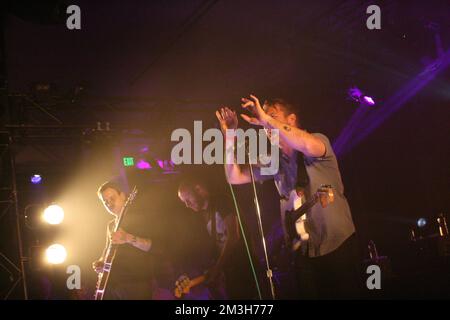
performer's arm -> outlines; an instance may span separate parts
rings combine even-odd
[[[139,237],[129,233],[122,229],[119,229],[118,231],[112,234],[111,233],[111,238],[112,244],[129,244],[136,248],[145,252],[147,252],[151,249],[152,245],[152,243],[151,239],[143,238],[144,237]]]
[[[249,169],[236,163],[225,163],[225,173],[227,180],[230,184],[241,184],[250,183],[251,179]],[[228,141],[230,143],[234,146],[234,142],[235,136],[226,138],[226,133],[225,135],[227,129],[236,129],[238,124],[236,113],[230,109],[225,107],[215,112],[219,121],[223,135],[224,135],[225,139],[225,145],[227,145],[227,141],[226,139],[230,139],[233,141]]]
[[[242,98],[242,107],[253,113],[255,117],[250,117],[246,115],[241,115],[243,119],[252,124],[263,126],[270,129],[278,129],[281,138],[292,148],[301,152],[308,157],[321,157],[325,155],[326,151],[325,144],[317,137],[299,128],[282,123],[274,118],[263,110],[257,97],[250,94],[250,99]]]
[[[128,234],[127,239],[128,243],[137,248],[145,252],[151,251],[150,250],[152,246],[152,240],[150,239],[139,237],[135,236],[131,234]]]
[[[226,164],[224,165],[225,169],[225,173],[227,180],[230,184],[236,185],[249,183],[251,182],[251,178],[250,173],[248,168],[235,163],[233,164]]]
[[[308,157],[323,157],[326,151],[324,143],[320,139],[309,133],[299,128],[287,125],[282,123],[277,120],[266,114],[262,119],[262,123],[264,127],[272,129],[278,129],[281,138],[285,140],[290,147],[301,152]]]

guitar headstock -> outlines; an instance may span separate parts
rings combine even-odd
[[[321,185],[318,189],[316,193],[316,197],[317,196],[320,203],[323,208],[327,207],[328,205],[334,201],[334,190],[332,186],[330,185]]]
[[[133,202],[138,192],[138,190],[136,186],[135,185],[133,189],[130,193],[128,197],[127,202],[129,203]]]

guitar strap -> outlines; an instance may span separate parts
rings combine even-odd
[[[309,183],[309,178],[306,169],[304,158],[304,156],[302,152],[297,152],[297,180],[296,187],[304,190]]]
[[[297,152],[297,179],[296,188],[298,192],[299,188],[302,192],[304,196],[306,196],[305,192],[306,188],[309,183],[309,177],[307,173],[304,158],[304,156],[302,152]],[[303,255],[306,255],[309,250],[309,241],[307,241],[301,247],[301,251]]]

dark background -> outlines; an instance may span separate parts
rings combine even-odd
[[[98,185],[113,175],[120,174],[120,158],[128,153],[127,148],[148,146],[155,157],[169,159],[172,145],[170,134],[173,129],[183,127],[193,130],[193,120],[203,120],[203,128],[216,126],[214,111],[224,104],[239,110],[239,98],[252,93],[261,98],[283,97],[299,105],[301,125],[311,132],[323,132],[334,142],[347,127],[349,119],[361,106],[347,97],[347,89],[357,86],[375,99],[377,105],[364,111],[364,118],[345,142],[345,152],[339,153],[341,171],[360,240],[362,254],[367,258],[366,242],[374,239],[380,254],[390,258],[397,281],[393,291],[396,297],[439,296],[443,283],[438,263],[410,241],[410,231],[419,217],[427,218],[430,233],[436,232],[436,216],[449,210],[450,164],[449,134],[450,76],[445,64],[437,67],[439,72],[427,82],[420,76],[439,56],[435,40],[438,33],[444,53],[450,48],[449,1],[377,1],[382,13],[382,30],[366,29],[368,1],[73,1],[81,7],[81,30],[68,30],[65,25],[65,3],[58,1],[9,1],[2,4],[3,39],[2,62],[7,91],[3,91],[2,125],[70,125],[79,127],[42,129],[12,129],[17,166],[20,212],[33,201],[43,202],[62,201],[66,206],[66,228],[61,232],[71,248],[73,259],[68,262],[82,265],[91,282],[96,279],[87,265],[99,255],[104,240],[103,225],[108,220],[94,194]],[[171,204],[158,208],[175,220],[186,219],[186,212],[176,200],[176,174],[161,180],[156,172],[142,178],[150,184],[161,183],[150,196]],[[273,185],[266,183],[261,189],[269,230],[272,226],[277,204]],[[1,251],[16,255],[13,219],[5,220]],[[225,184],[221,167],[195,167],[196,173],[214,178],[216,184]],[[253,216],[250,187],[238,187],[239,196],[246,215]],[[45,178],[39,192],[29,186],[29,175],[39,171]],[[185,237],[193,242],[180,243],[179,252],[187,256],[196,246],[188,233]],[[35,83],[51,83],[50,91],[41,95],[32,90]],[[402,103],[397,103],[390,98],[399,93],[411,96]],[[111,132],[99,132],[97,122],[111,124]],[[423,84],[417,90],[408,85],[411,80]],[[179,172],[192,171],[191,166],[181,166]],[[372,131],[367,128],[377,121],[381,122]],[[26,239],[28,245],[35,234]]]

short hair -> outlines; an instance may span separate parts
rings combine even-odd
[[[279,105],[286,116],[291,115],[289,114],[294,114],[298,117],[298,108],[292,103],[282,98],[272,98],[265,100],[264,104],[268,106],[269,107],[274,107],[275,105]]]
[[[194,177],[186,177],[188,178],[184,178],[179,184],[178,191],[187,190],[194,190],[197,185],[198,185],[205,188],[206,189],[208,189],[208,187],[206,183],[201,179]]]
[[[118,181],[112,180],[110,180],[105,182],[98,188],[97,195],[101,200],[102,198],[102,194],[106,189],[110,188],[116,190],[119,194],[123,192],[124,192],[122,187],[120,183]]]

